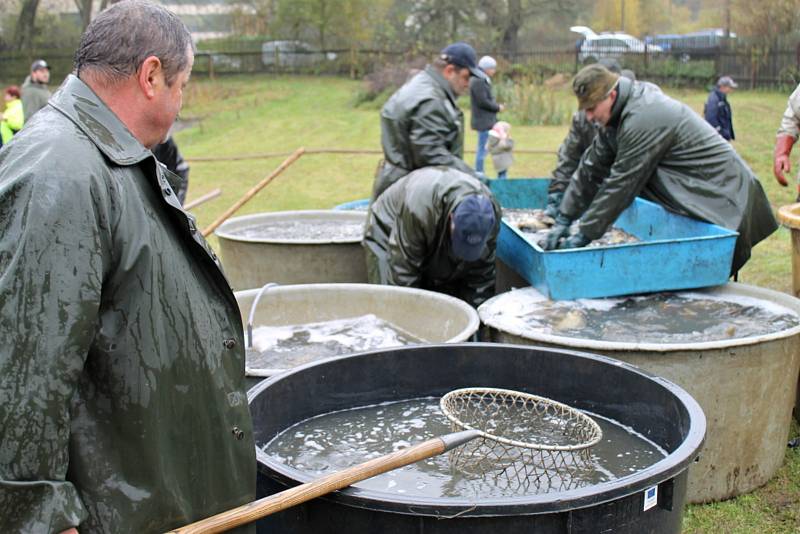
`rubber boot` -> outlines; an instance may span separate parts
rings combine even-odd
[[[781,135],[776,138],[776,142],[774,150],[774,159],[773,172],[776,179],[781,186],[787,186],[788,182],[783,173],[783,169],[790,169],[789,158],[795,139],[794,137],[787,135]]]

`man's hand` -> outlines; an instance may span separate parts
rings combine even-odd
[[[561,202],[564,196],[564,192],[554,192],[547,195],[547,203],[546,207],[544,211],[545,215],[555,219],[558,215]]]
[[[787,186],[788,182],[784,174],[791,172],[790,155],[795,140],[792,136],[786,135],[777,136],[774,152],[774,159],[773,172],[776,179],[781,186]]]
[[[505,111],[506,107],[504,104],[499,104],[499,112],[501,112]]]
[[[559,249],[568,249],[581,248],[587,245],[592,241],[590,239],[580,232],[575,233],[577,234],[572,235],[560,243]]]
[[[62,531],[60,534],[79,534],[77,529],[73,527],[67,530]]]
[[[558,248],[560,239],[569,236],[569,228],[572,220],[560,213],[556,216],[556,220],[555,224],[547,235],[539,244],[544,250],[554,250]]]

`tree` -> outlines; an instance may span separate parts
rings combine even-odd
[[[20,14],[18,18],[14,34],[14,48],[21,51],[30,49],[33,41],[35,26],[35,19],[40,0],[22,0]]]

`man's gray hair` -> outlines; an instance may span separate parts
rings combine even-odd
[[[189,60],[187,52],[194,49],[189,31],[176,15],[155,3],[145,0],[123,0],[100,13],[88,26],[82,36],[74,60],[75,73],[80,77],[81,72],[94,72],[109,83],[119,82],[135,74],[148,56],[156,56],[161,61],[167,84],[171,86],[179,73],[187,68]]]

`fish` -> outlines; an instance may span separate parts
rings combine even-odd
[[[556,331],[571,330],[575,330],[583,328],[586,326],[586,318],[583,312],[579,310],[570,310],[565,315],[554,327]]]

